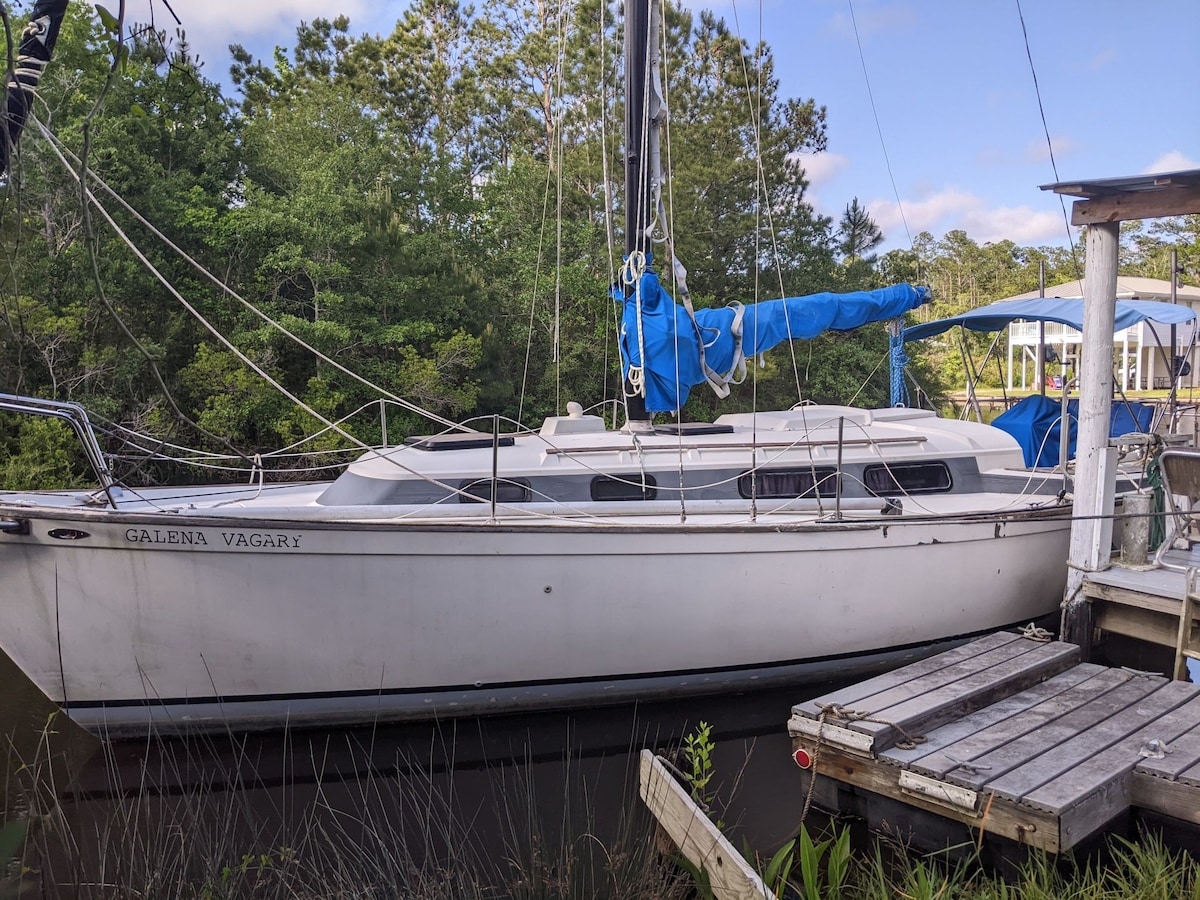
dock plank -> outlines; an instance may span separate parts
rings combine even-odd
[[[1186,732],[1182,733],[1169,742],[1169,752],[1161,759],[1143,759],[1138,764],[1137,771],[1147,775],[1173,781],[1187,781],[1198,784],[1200,764],[1200,718],[1198,718]]]
[[[1015,644],[1025,640],[1015,633],[996,632],[955,648],[900,668],[848,686],[817,698],[795,705],[792,709],[793,714],[810,718],[817,718],[822,710],[818,704],[835,704],[845,707],[861,704],[865,699],[882,694],[892,689],[937,674],[992,650]]]
[[[1160,677],[1131,675],[1128,680],[1079,707],[1043,725],[1033,733],[1026,734],[975,758],[972,762],[981,770],[975,774],[955,769],[945,775],[948,781],[978,791],[986,785],[992,790],[992,780],[1030,764],[1094,726],[1118,714],[1131,705],[1139,703],[1166,680]]]
[[[987,783],[987,789],[997,795],[1029,803],[1034,790],[1072,768],[1077,766],[1183,704],[1187,699],[1165,679],[1153,679],[1158,683],[1153,690],[1102,720],[1093,719],[1091,726],[1041,754],[1030,764],[1011,771]],[[1115,690],[1108,696],[1113,696],[1134,687],[1132,683]]]
[[[1064,846],[1070,846],[1090,836],[1131,805],[1134,769],[1145,759],[1139,753],[1151,740],[1159,740],[1169,744],[1194,726],[1200,717],[1200,687],[1173,681],[1164,686],[1159,693],[1166,697],[1173,693],[1183,700],[1182,704],[1049,782],[1025,795],[1024,802],[1059,815]]]
[[[1081,663],[1068,670],[982,709],[940,727],[928,733],[925,742],[910,748],[891,747],[879,754],[881,760],[892,764],[911,766],[918,764],[930,755],[1016,715],[1020,714],[1107,670],[1104,666],[1091,663]]]
[[[963,764],[972,762],[998,749],[1008,747],[1014,742],[1096,700],[1136,677],[1129,673],[1097,666],[1092,677],[1052,696],[1033,706],[981,728],[958,741],[914,763],[913,769],[934,777],[943,777]],[[994,756],[979,764],[989,766],[984,770],[993,776],[1000,774],[1002,761]],[[1012,754],[1007,759],[1009,769],[1026,761],[1024,756]]]
[[[953,682],[935,687],[875,712],[872,721],[856,722],[849,726],[872,736],[875,752],[886,749],[907,736],[925,735],[929,731],[1060,673],[1079,661],[1079,647],[1073,644],[1055,642],[1035,644],[1025,652],[965,674]],[[979,665],[984,666],[990,653],[979,657]]]

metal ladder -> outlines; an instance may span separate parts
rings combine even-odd
[[[1193,622],[1197,608],[1196,604],[1200,597],[1197,586],[1197,580],[1200,570],[1193,565],[1187,569],[1184,595],[1182,599],[1176,645],[1175,670],[1175,678],[1179,680],[1190,680],[1187,665],[1189,659],[1200,660],[1200,634],[1196,634]]]

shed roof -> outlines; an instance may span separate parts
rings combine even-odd
[[[1132,276],[1118,276],[1115,299],[1130,300],[1150,300],[1169,301],[1171,296],[1171,288],[1169,280]],[[1080,279],[1045,287],[1045,297],[1084,297],[1085,279]],[[1180,284],[1177,289],[1177,297],[1180,302],[1200,303],[1200,286]],[[1039,297],[1038,289],[1005,298],[1005,300],[1021,300]]]
[[[1200,168],[1169,173],[1159,173],[1101,179],[1078,180],[1038,186],[1042,190],[1047,190],[1084,199],[1113,196],[1121,194],[1151,192],[1183,187],[1200,185]]]

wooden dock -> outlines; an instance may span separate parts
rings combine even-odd
[[[1038,641],[1015,634],[997,633],[928,659],[794,706],[789,724],[795,758],[804,773],[805,790],[817,789],[820,805],[837,809],[861,806],[862,799],[883,798],[903,805],[913,821],[942,819],[1055,853],[1071,849],[1134,807],[1200,825],[1200,686],[1152,674],[1079,662],[1079,647],[1068,643]]]
[[[1193,592],[1189,597],[1187,568],[1200,569],[1200,549],[1167,551],[1163,561],[1176,568],[1166,568],[1150,565],[1134,567],[1115,566],[1100,572],[1088,573],[1084,579],[1082,591],[1092,607],[1092,623],[1102,633],[1117,634],[1175,650],[1175,677],[1186,678],[1186,660],[1200,655],[1200,624],[1197,620],[1200,608]]]

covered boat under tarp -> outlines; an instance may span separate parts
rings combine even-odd
[[[653,272],[642,273],[638,287],[627,298],[619,285],[614,291],[614,299],[624,304],[620,338],[623,371],[629,383],[644,384],[647,411],[668,412],[682,409],[692,387],[715,379],[730,383],[748,359],[789,339],[814,338],[827,331],[847,331],[872,322],[895,318],[929,300],[928,288],[900,284],[878,290],[843,293],[825,293],[694,311],[694,325],[688,309],[674,300]]]
[[[1083,332],[1084,300],[1078,297],[1047,297],[1001,301],[954,316],[905,328],[896,339],[901,353],[893,352],[893,358],[903,358],[903,343],[940,335],[955,326],[983,332],[1001,331],[1016,321],[1059,323]],[[1053,466],[1059,464],[1063,410],[1061,400],[1034,395],[1022,400],[993,421],[992,425],[1009,433],[1020,442],[1027,466]],[[1196,314],[1190,307],[1157,301],[1128,300],[1116,299],[1115,303],[1114,334],[1143,322],[1174,326],[1195,322]],[[1126,401],[1112,406],[1109,436],[1151,431],[1155,408],[1145,403]],[[1066,409],[1068,422],[1077,420],[1078,400],[1069,400]],[[1075,452],[1075,430],[1068,427],[1069,459]]]
[[[1037,394],[1024,398],[990,423],[1013,436],[1021,445],[1026,465],[1032,467],[1053,467],[1060,462],[1060,454],[1063,410],[1061,400]],[[1109,435],[1114,437],[1134,433],[1148,433],[1152,426],[1155,409],[1152,405],[1134,401],[1127,401],[1112,404]],[[1078,422],[1078,399],[1070,399],[1067,404],[1066,415],[1068,423]],[[1075,456],[1077,429],[1068,424],[1069,459]]]

